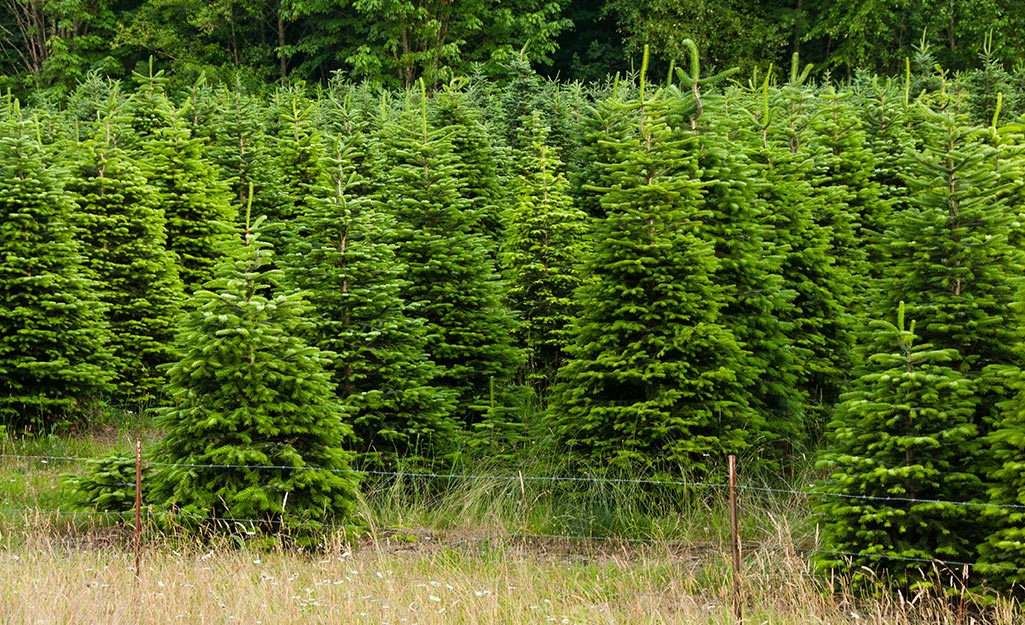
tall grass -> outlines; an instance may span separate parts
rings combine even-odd
[[[338,534],[319,553],[249,550],[232,543],[201,543],[168,536],[147,544],[137,577],[132,552],[120,538],[86,544],[68,540],[62,528],[50,527],[45,517],[33,520],[31,531],[22,540],[0,540],[0,623],[216,623],[463,624],[518,625],[526,623],[720,624],[734,622],[732,574],[720,551],[689,551],[671,543],[626,544],[550,542],[545,546],[517,540],[432,540],[426,534],[416,543],[379,537],[351,541]],[[928,595],[865,600],[825,593],[820,583],[810,576],[804,559],[785,544],[762,545],[750,553],[745,563],[743,612],[746,623],[872,624],[967,623],[1011,625],[1017,616],[1011,606],[1001,605],[985,613],[962,613],[957,606]],[[786,528],[780,527],[777,535],[786,540]]]
[[[124,623],[213,622],[280,623],[614,623],[734,623],[733,570],[728,554],[730,532],[725,489],[717,484],[654,484],[634,479],[547,479],[571,473],[538,453],[538,461],[514,470],[481,462],[444,477],[412,473],[366,476],[356,514],[315,552],[286,549],[287,541],[246,544],[240,537],[199,540],[151,528],[145,532],[141,567],[136,577],[129,530],[117,515],[68,515],[63,508],[71,496],[58,474],[82,468],[74,462],[19,458],[0,458],[0,623]],[[744,541],[743,608],[745,623],[909,624],[944,623],[1011,624],[1021,615],[1009,602],[974,611],[936,593],[866,599],[845,591],[841,580],[825,580],[812,574],[805,557],[816,541],[804,499],[798,494],[747,488],[741,492],[741,533]],[[129,449],[137,430],[134,423],[99,436],[7,442],[6,454],[89,458]],[[797,471],[796,484],[811,479]]]

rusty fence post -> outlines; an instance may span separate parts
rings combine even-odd
[[[743,595],[741,573],[741,545],[737,496],[737,478],[736,455],[728,455],[729,483],[729,501],[731,532],[731,543],[733,590],[733,602],[735,621],[738,625],[743,623]]]

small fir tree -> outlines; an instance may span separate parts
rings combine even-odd
[[[326,369],[331,363],[326,355],[299,338],[308,309],[299,294],[282,294],[278,289],[281,271],[269,268],[271,251],[259,240],[260,217],[218,266],[215,278],[192,296],[180,327],[177,345],[179,359],[170,368],[166,393],[172,403],[160,416],[165,433],[155,454],[158,461],[166,465],[152,481],[151,498],[179,512],[183,521],[206,527],[216,526],[220,519],[248,519],[265,532],[283,532],[302,538],[313,536],[324,524],[345,519],[352,507],[357,481],[348,469],[353,454],[345,450],[353,435]]]
[[[793,355],[793,344],[780,317],[790,305],[794,292],[783,288],[784,280],[780,274],[783,254],[771,241],[772,236],[766,225],[767,203],[759,196],[760,170],[746,154],[740,142],[731,138],[734,123],[726,113],[730,102],[710,88],[730,75],[728,71],[706,78],[701,76],[698,52],[693,42],[685,42],[692,53],[690,68],[675,70],[683,89],[677,90],[674,82],[664,93],[673,101],[670,119],[675,131],[688,135],[694,146],[706,215],[703,219],[702,235],[713,243],[717,265],[711,277],[722,297],[721,322],[736,338],[746,354],[736,365],[744,369],[737,374],[751,381],[751,406],[765,417],[766,428],[752,443],[759,457],[781,459],[805,442],[803,427],[803,399],[798,384],[798,364]]]
[[[396,221],[390,239],[396,246],[396,257],[408,268],[407,283],[401,295],[423,321],[427,332],[427,354],[443,371],[437,383],[452,390],[456,399],[456,416],[468,429],[495,416],[503,406],[496,393],[509,383],[522,357],[512,340],[513,318],[500,299],[501,285],[490,250],[490,243],[480,231],[481,218],[464,188],[468,181],[461,173],[461,164],[451,142],[451,129],[429,127],[424,93],[419,107],[409,107],[402,121],[384,124],[379,136],[384,155],[384,175],[377,198]]]
[[[633,133],[599,138],[613,158],[603,164],[602,178],[591,187],[600,192],[604,217],[595,226],[594,249],[585,266],[585,285],[580,291],[582,312],[568,362],[560,372],[549,411],[552,426],[562,441],[593,466],[627,470],[680,471],[698,476],[711,474],[724,454],[744,451],[765,425],[750,407],[749,380],[743,378],[743,352],[732,333],[721,324],[722,291],[711,279],[718,267],[712,242],[704,237],[702,221],[706,218],[692,137],[675,132],[666,122],[675,100],[659,96],[646,97],[643,77],[636,100],[608,101],[601,106],[616,108],[607,117],[633,117]]]
[[[211,87],[201,84],[194,87],[183,107],[182,115],[187,121],[192,137],[203,140],[205,157],[221,171],[231,188],[231,198],[240,218],[244,215],[246,208],[251,205],[253,214],[271,216],[278,206],[288,204],[287,186],[281,179],[281,174],[274,160],[273,140],[268,133],[267,110],[264,100],[248,91],[240,81],[230,86]]]
[[[936,586],[933,563],[945,577],[962,575],[961,562],[974,562],[976,533],[969,530],[978,510],[959,504],[980,490],[980,477],[964,470],[963,458],[977,443],[977,428],[972,422],[977,400],[974,382],[949,365],[960,360],[958,352],[917,343],[914,322],[907,328],[903,303],[898,308],[897,323],[872,322],[872,353],[867,359],[865,373],[855,380],[836,412],[819,465],[830,472],[813,504],[822,529],[823,548],[815,557],[818,568],[852,576],[854,585],[863,589],[880,580],[898,590],[915,591]]]
[[[323,134],[320,130],[315,103],[295,90],[282,90],[275,94],[273,109],[276,119],[276,134],[272,140],[274,160],[279,179],[283,185],[284,199],[278,206],[269,207],[268,219],[282,227],[288,227],[294,219],[306,212],[309,205],[308,199],[314,187],[329,186],[323,163],[326,155]]]
[[[175,319],[183,297],[182,286],[173,254],[166,249],[165,221],[155,189],[148,185],[140,170],[122,149],[116,146],[117,128],[109,116],[102,126],[99,136],[82,144],[75,151],[74,170],[67,187],[77,202],[86,271],[97,281],[97,290],[110,326],[115,388],[111,397],[119,401],[140,400],[158,395],[166,379],[157,368],[170,361]]]
[[[231,231],[237,212],[231,205],[229,187],[223,180],[218,169],[204,157],[204,141],[191,137],[188,128],[180,118],[172,116],[166,126],[155,129],[152,136],[144,142],[142,150],[137,153],[148,181],[156,188],[165,216],[169,249],[176,254],[180,263],[180,274],[187,294],[198,288],[213,277],[214,271],[221,259],[221,249],[232,237]]]
[[[882,305],[905,301],[915,309],[921,338],[939,348],[955,349],[961,360],[953,365],[966,375],[978,381],[980,402],[973,423],[986,433],[992,419],[999,419],[996,405],[1005,399],[1002,388],[1008,367],[1020,368],[1020,347],[1025,341],[1025,334],[1019,302],[1025,267],[1025,252],[1008,240],[1016,234],[1015,216],[1008,203],[1017,182],[1009,174],[1018,159],[1010,158],[988,142],[989,131],[969,125],[953,110],[933,110],[921,101],[915,109],[915,128],[921,147],[903,157],[907,206],[895,214],[886,242],[893,261],[882,279],[878,301]],[[974,469],[980,476],[984,470],[981,465]]]
[[[826,206],[830,200],[843,201],[821,176],[816,159],[817,151],[804,146],[805,130],[808,123],[804,99],[809,97],[802,86],[802,76],[792,77],[792,84],[782,96],[770,90],[768,77],[762,87],[747,95],[748,101],[736,110],[749,116],[748,124],[737,126],[736,137],[760,172],[757,184],[758,194],[767,207],[760,215],[768,244],[781,257],[778,271],[783,280],[782,289],[791,296],[779,308],[777,315],[791,341],[796,383],[803,398],[806,435],[813,439],[820,435],[830,412],[842,391],[851,366],[852,337],[850,333],[852,322],[848,309],[852,294],[851,278],[837,258],[830,215],[845,210],[843,206]]]

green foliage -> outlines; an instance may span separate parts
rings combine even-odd
[[[353,436],[326,369],[328,357],[298,337],[307,308],[298,294],[285,295],[276,289],[281,271],[269,268],[270,252],[258,239],[260,218],[217,268],[216,278],[192,296],[181,324],[177,345],[179,360],[170,367],[167,394],[172,404],[162,413],[161,424],[166,431],[155,457],[165,466],[153,480],[153,501],[174,510],[187,525],[215,527],[219,520],[247,519],[264,532],[286,532],[298,539],[314,538],[322,524],[345,520],[352,507],[357,480],[348,472],[351,454],[343,449]]]
[[[829,442],[818,463],[830,476],[816,488],[829,494],[816,496],[814,504],[822,530],[823,549],[814,557],[818,568],[851,577],[853,585],[864,590],[880,578],[895,589],[914,591],[930,587],[935,583],[930,564],[935,561],[945,575],[961,576],[961,562],[973,562],[978,533],[974,508],[956,503],[970,500],[981,492],[981,480],[968,461],[978,444],[976,424],[972,423],[978,400],[975,383],[947,364],[959,361],[958,352],[917,343],[914,323],[905,328],[903,303],[898,309],[897,324],[873,321],[872,346],[865,373],[852,384],[830,425]]]
[[[592,465],[622,469],[652,469],[702,475],[713,473],[724,454],[744,452],[764,424],[750,406],[749,380],[744,379],[743,352],[734,335],[721,324],[722,288],[712,280],[718,265],[712,241],[705,237],[703,223],[707,216],[692,136],[678,132],[667,122],[676,100],[661,95],[647,96],[643,79],[636,99],[607,101],[601,105],[614,122],[613,131],[599,139],[613,158],[602,162],[602,176],[594,181],[605,216],[595,226],[593,253],[587,259],[580,297],[581,314],[569,360],[560,373],[549,410],[552,427],[568,447]]]
[[[689,58],[689,51],[684,41],[693,40],[709,57],[706,62],[719,70],[740,65],[746,70],[763,66],[786,53],[793,24],[792,17],[769,2],[748,2],[741,0],[705,0],[684,3],[661,0],[606,0],[603,9],[605,14],[614,16],[619,32],[623,35],[625,51],[636,57],[648,45],[653,55],[665,62],[675,61],[681,64]]]
[[[95,279],[99,298],[104,305],[111,332],[110,348],[113,354],[114,390],[111,397],[118,402],[140,400],[158,395],[166,380],[158,368],[169,360],[175,320],[183,295],[175,256],[166,249],[165,219],[154,188],[148,185],[139,168],[124,151],[116,147],[117,131],[109,117],[103,124],[98,137],[72,148],[74,172],[67,188],[77,202],[84,257],[84,269]]]
[[[205,141],[192,137],[189,128],[160,93],[158,82],[152,78],[138,89],[129,102],[129,122],[137,134],[137,140],[131,144],[133,154],[138,156],[147,180],[156,190],[166,220],[167,246],[178,257],[181,278],[187,294],[201,286],[213,276],[214,269],[220,260],[220,249],[231,237],[231,228],[236,219],[237,212],[230,203],[230,190],[217,169],[205,156]]]
[[[515,336],[527,352],[526,380],[543,393],[566,358],[565,350],[570,342],[569,327],[578,313],[573,294],[582,283],[579,266],[588,248],[588,227],[584,213],[575,207],[557,150],[547,143],[548,132],[541,115],[537,112],[523,119],[526,149],[519,154],[523,172],[518,178],[516,186],[516,202],[505,213],[506,232],[502,248],[503,272],[509,287],[505,298],[520,315],[520,323],[515,330]]]
[[[338,139],[334,156],[324,162],[330,169],[323,186],[310,187],[309,209],[297,218],[288,256],[281,261],[290,283],[307,292],[314,320],[306,334],[314,345],[326,351],[340,402],[356,435],[359,466],[379,470],[397,470],[400,466],[420,470],[436,468],[455,447],[457,427],[452,418],[453,403],[449,393],[434,384],[441,371],[426,355],[427,339],[422,322],[401,298],[407,270],[386,240],[393,225],[367,193],[367,158],[374,146],[365,145],[366,137],[356,134]]]
[[[40,144],[37,127],[23,119],[17,102],[0,112],[0,298],[0,420],[12,430],[50,431],[84,419],[98,404],[101,395],[109,389],[109,331],[93,283],[86,279],[82,264],[82,245],[73,224],[73,202],[62,186],[59,172],[43,164],[53,161]]]
[[[795,62],[789,86],[771,91],[767,80],[744,93],[738,110],[746,114],[746,123],[737,123],[737,133],[751,161],[759,167],[759,196],[767,205],[762,214],[765,239],[780,259],[777,271],[783,280],[777,315],[792,343],[793,373],[804,404],[805,432],[813,438],[819,435],[831,409],[841,392],[850,367],[851,344],[849,307],[851,302],[853,276],[842,266],[839,255],[852,244],[845,232],[836,232],[834,224],[849,225],[841,191],[826,179],[817,161],[822,155],[822,149],[807,144],[810,112],[805,101],[809,96],[803,84],[808,72],[798,73]]]
[[[964,124],[964,119],[949,109],[935,111],[920,102],[913,118],[922,147],[906,156],[905,176],[909,206],[895,214],[887,243],[892,258],[879,300],[882,306],[904,300],[915,309],[921,338],[938,347],[956,349],[960,359],[955,367],[971,377],[981,378],[984,389],[990,366],[1020,366],[1018,347],[1023,340],[1018,303],[1025,263],[1025,253],[1007,239],[1015,234],[1015,215],[1008,208],[1015,183],[1007,168],[1016,167],[1021,158],[988,143],[989,132]],[[981,389],[984,399],[973,422],[982,429],[1000,396]]]
[[[468,73],[471,63],[485,63],[492,74],[500,72],[501,64],[512,59],[518,51],[542,62],[556,49],[554,40],[569,24],[561,15],[561,3],[556,0],[519,0],[499,3],[493,0],[456,0],[452,2],[398,0],[390,2],[340,2],[336,0],[290,0],[282,5],[286,16],[302,23],[303,34],[288,50],[303,60],[298,69],[303,76],[320,77],[337,68],[354,79],[363,79],[392,87],[412,87],[419,78],[432,86],[443,83],[453,75]]]
[[[63,474],[66,485],[74,491],[74,499],[73,509],[118,513],[125,513],[134,509],[136,501],[136,460],[134,456],[114,454],[101,458],[90,464],[89,468],[84,474]],[[149,505],[150,499],[145,488],[156,471],[145,464],[142,468],[142,483],[144,487],[142,499],[144,505]]]
[[[500,300],[501,287],[492,256],[490,242],[481,232],[482,215],[474,208],[473,193],[465,187],[469,182],[453,145],[452,127],[431,128],[425,110],[426,102],[421,99],[421,106],[409,106],[400,122],[390,121],[380,130],[379,139],[384,157],[382,187],[374,196],[395,221],[390,239],[395,245],[397,259],[406,265],[408,282],[400,294],[425,325],[427,340],[427,354],[443,370],[436,383],[452,390],[456,398],[456,416],[468,427],[483,420],[492,410],[494,383],[502,389],[511,379],[522,357],[512,342],[513,319]]]

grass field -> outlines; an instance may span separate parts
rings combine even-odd
[[[733,573],[728,554],[729,528],[722,492],[691,495],[667,507],[664,492],[639,492],[637,485],[610,483],[570,485],[492,476],[482,467],[477,477],[451,483],[440,493],[415,480],[394,480],[366,489],[351,526],[330,536],[321,551],[300,551],[264,542],[260,549],[226,537],[203,541],[146,529],[137,576],[132,534],[123,522],[99,516],[66,514],[61,508],[70,496],[60,474],[82,469],[76,458],[96,457],[113,449],[129,450],[134,438],[114,430],[69,439],[49,438],[5,442],[0,464],[0,623],[157,623],[522,624],[526,623],[713,624],[737,622]],[[744,623],[914,624],[933,623],[1005,625],[1020,622],[1019,610],[1008,604],[980,610],[929,594],[857,600],[810,571],[805,554],[816,540],[801,498],[748,495],[742,503],[744,550],[740,603]]]

